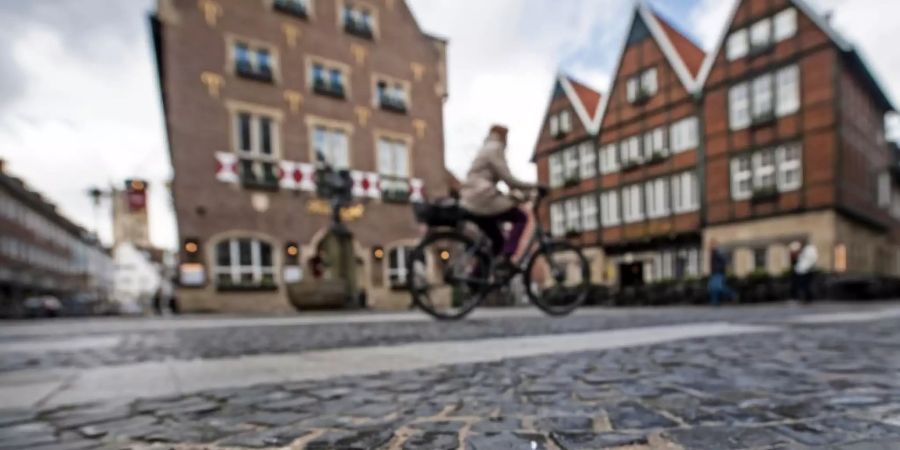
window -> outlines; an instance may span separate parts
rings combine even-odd
[[[641,79],[641,88],[647,95],[651,96],[655,95],[658,91],[657,72],[657,68],[652,68],[647,70],[642,74]]]
[[[294,15],[298,17],[304,18],[308,17],[308,7],[307,0],[274,0],[274,8],[278,11]]]
[[[408,286],[407,273],[407,263],[410,259],[414,249],[410,247],[399,247],[391,249],[388,253],[388,274],[391,288],[398,289],[403,289]]]
[[[581,229],[585,231],[592,231],[598,229],[598,218],[597,199],[594,194],[589,194],[581,197],[581,216],[582,220]]]
[[[752,114],[754,122],[761,122],[766,121],[774,117],[773,112],[773,78],[771,74],[765,74],[753,80],[752,105]]]
[[[620,224],[619,204],[619,193],[616,191],[611,191],[601,194],[601,219],[602,225],[606,227],[618,225]]]
[[[619,170],[617,146],[616,144],[608,144],[600,151],[600,170],[602,174],[608,174],[616,172]]]
[[[561,153],[557,152],[549,156],[549,177],[550,187],[555,188],[561,187],[564,183],[564,168]]]
[[[248,44],[241,42],[236,42],[233,48],[233,58],[235,66],[235,73],[239,76],[245,78],[268,82],[272,82],[274,78],[273,63],[273,59],[270,52],[267,48],[256,47],[252,49]]]
[[[626,83],[627,99],[629,103],[634,103],[637,101],[640,82],[639,78],[635,77],[629,78]]]
[[[410,175],[409,170],[409,149],[406,141],[384,138],[379,138],[378,143],[378,170],[381,180],[381,189],[386,200],[401,201],[408,201],[410,190],[408,179]]]
[[[891,175],[886,172],[878,174],[877,183],[877,203],[880,208],[889,209],[892,203],[891,196],[892,192],[891,179]]]
[[[645,160],[650,161],[668,156],[668,150],[665,145],[666,144],[665,139],[666,135],[665,130],[662,126],[644,134],[644,148],[643,146]]]
[[[729,92],[729,114],[730,126],[732,130],[738,130],[743,129],[749,126],[751,121],[750,110],[749,85],[745,82],[732,87]]]
[[[279,140],[278,128],[274,119],[268,116],[239,110],[234,117],[236,134],[236,153],[238,154],[241,180],[245,187],[275,188],[278,184],[276,150]]]
[[[797,65],[786,67],[778,71],[776,76],[777,90],[777,102],[776,111],[778,116],[781,117],[795,113],[799,110],[800,104],[800,92],[799,69]]]
[[[779,147],[776,152],[778,169],[778,187],[780,191],[785,192],[799,189],[802,184],[802,150],[800,144],[793,144],[789,145],[784,145]]]
[[[597,156],[592,142],[586,142],[579,145],[580,156],[580,174],[582,179],[588,179],[596,176],[597,166],[597,162],[596,160]]]
[[[643,158],[641,152],[640,137],[634,136],[621,142],[620,147],[620,159],[622,166],[631,167],[643,163]]]
[[[348,137],[346,131],[336,128],[331,128],[324,126],[315,126],[313,133],[313,149],[316,154],[322,154],[326,162],[336,169],[349,169],[349,158]]]
[[[773,149],[761,150],[749,155],[743,155],[732,160],[731,165],[732,189],[732,199],[737,200],[745,200],[757,195],[764,195],[776,192],[786,192],[798,189],[802,186],[802,147],[798,144],[786,144]]]
[[[744,200],[752,197],[752,183],[753,173],[751,164],[748,156],[742,156],[733,159],[731,164],[732,186],[732,198],[735,200]]]
[[[341,68],[320,63],[314,63],[311,70],[312,74],[313,90],[317,93],[323,95],[341,99],[346,98],[345,81],[345,76],[344,72]]]
[[[642,195],[642,185],[633,185],[622,189],[623,216],[626,223],[631,223],[640,221],[644,219]]]
[[[661,178],[645,183],[645,190],[647,209],[647,217],[652,219],[664,217],[669,215],[669,196],[667,186],[667,180]]]
[[[551,234],[556,237],[559,237],[565,235],[566,229],[566,219],[563,204],[558,202],[551,205],[550,209],[551,223]]]
[[[673,209],[675,213],[683,213],[695,211],[699,208],[699,201],[698,197],[699,189],[697,177],[692,171],[672,176],[671,182],[673,197]]]
[[[696,149],[699,145],[699,122],[695,116],[680,120],[671,126],[670,146],[673,153],[679,153],[691,149]]]
[[[750,40],[751,48],[755,50],[767,48],[772,42],[772,24],[771,19],[766,18],[759,21],[752,25],[750,32]]]
[[[376,84],[376,103],[383,110],[400,113],[406,113],[408,108],[408,91],[406,83],[399,81],[393,81],[379,80]]]
[[[792,114],[799,110],[800,104],[800,77],[798,65],[784,67],[776,72],[761,75],[750,81],[737,84],[731,88],[729,94],[730,124],[732,130],[739,130],[747,127],[753,123],[766,123],[774,118]]]
[[[733,61],[742,58],[748,54],[749,50],[749,37],[746,29],[741,29],[732,33],[727,42],[727,59]]]
[[[577,233],[581,231],[580,206],[578,198],[572,198],[565,201],[566,233]]]
[[[344,7],[343,15],[344,29],[348,34],[367,39],[374,39],[374,20],[371,11],[367,8],[350,3],[346,3]]]
[[[770,150],[756,152],[753,156],[753,187],[754,191],[764,191],[774,189],[776,185],[776,168],[774,152]]]
[[[214,270],[216,282],[219,288],[275,288],[272,248],[270,244],[256,239],[230,239],[217,243]]]
[[[774,41],[779,42],[791,38],[797,33],[797,11],[793,8],[789,8],[777,14],[774,19]]]
[[[754,271],[765,271],[767,267],[768,251],[767,247],[761,247],[753,249],[754,267]]]
[[[640,73],[629,78],[626,83],[627,99],[630,103],[636,103],[647,100],[658,92],[657,68],[650,68]]]
[[[550,135],[555,138],[560,138],[571,132],[573,128],[571,114],[567,109],[556,114],[550,116],[549,121],[549,125]]]
[[[570,147],[563,152],[565,163],[565,170],[564,175],[565,183],[568,184],[577,183],[579,175],[579,155],[577,147]]]
[[[560,125],[560,130],[564,135],[572,131],[572,126],[571,113],[567,110],[565,110],[560,113],[559,117]]]

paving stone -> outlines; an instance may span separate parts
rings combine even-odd
[[[607,414],[613,426],[616,430],[665,428],[677,426],[677,424],[670,419],[637,403],[629,402],[612,406],[607,408]]]
[[[795,423],[779,426],[772,429],[777,432],[801,444],[816,446],[822,446],[842,444],[852,440],[845,432],[826,428],[816,423]]]
[[[307,414],[302,414],[287,412],[259,412],[240,418],[241,422],[254,425],[277,426],[282,426],[297,423],[310,416]]]
[[[492,417],[477,422],[472,425],[471,431],[477,433],[494,433],[506,431],[516,431],[521,429],[522,425],[521,419],[515,417],[505,416],[498,417]]]
[[[457,450],[459,447],[459,438],[457,434],[453,433],[439,433],[427,432],[423,434],[413,435],[404,442],[402,448],[404,450]]]
[[[6,409],[4,410],[0,410],[0,427],[7,427],[18,424],[29,422],[34,420],[36,416],[35,412],[24,410],[16,410]]]
[[[743,429],[734,427],[696,427],[696,428],[665,431],[664,435],[687,449],[708,450],[716,450],[724,448],[744,448],[770,446],[791,443],[787,438],[768,429],[758,428]]]
[[[571,432],[553,432],[550,436],[557,445],[563,450],[594,450],[608,448],[641,445],[648,444],[647,436],[640,434],[613,433]]]
[[[490,433],[482,435],[472,435],[467,438],[465,444],[467,450],[543,450],[547,449],[546,440],[543,436],[534,434],[502,432],[500,433]]]
[[[548,417],[538,418],[535,422],[535,429],[538,431],[557,431],[561,432],[584,431],[589,431],[593,429],[594,425],[594,421],[592,417],[578,416],[556,416],[554,417]]]
[[[440,420],[438,421],[426,421],[409,424],[410,427],[421,431],[436,433],[458,433],[467,423],[460,421],[452,421]]]
[[[307,444],[307,450],[330,450],[334,449],[349,450],[366,450],[380,447],[390,441],[393,436],[393,431],[387,430],[362,430],[358,431],[329,431],[313,440]]]
[[[262,403],[257,406],[260,409],[271,411],[301,411],[309,407],[318,403],[317,399],[313,397],[296,397],[277,401]]]
[[[268,447],[284,447],[289,445],[293,442],[311,433],[308,429],[285,427],[275,429],[241,434],[219,441],[217,445],[221,446],[230,447],[264,448]]]

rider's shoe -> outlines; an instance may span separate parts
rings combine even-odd
[[[516,271],[516,267],[509,256],[500,256],[495,260],[493,274],[495,280],[502,280],[511,278]]]

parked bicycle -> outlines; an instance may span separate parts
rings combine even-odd
[[[445,200],[417,205],[415,209],[417,219],[429,227],[427,234],[409,256],[407,267],[407,282],[414,303],[424,311],[439,320],[458,320],[469,314],[492,293],[510,285],[517,276],[521,275],[529,300],[548,315],[559,316],[570,314],[586,301],[590,286],[590,270],[588,262],[580,249],[566,241],[552,239],[540,223],[538,211],[544,195],[539,193],[533,202],[534,230],[523,257],[511,267],[498,265],[499,259],[494,257],[488,237],[476,229],[472,216],[460,207],[456,201]]]

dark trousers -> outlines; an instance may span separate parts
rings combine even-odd
[[[514,255],[528,222],[528,216],[518,208],[513,208],[500,214],[488,216],[475,217],[473,221],[485,234],[491,240],[493,254],[498,255],[502,254],[509,257]],[[512,228],[507,237],[504,237],[501,226],[505,223],[512,223]]]
[[[808,273],[804,274],[796,274],[797,286],[797,290],[799,297],[799,299],[805,302],[811,302],[813,299],[813,293],[812,289],[813,275],[812,273]]]

